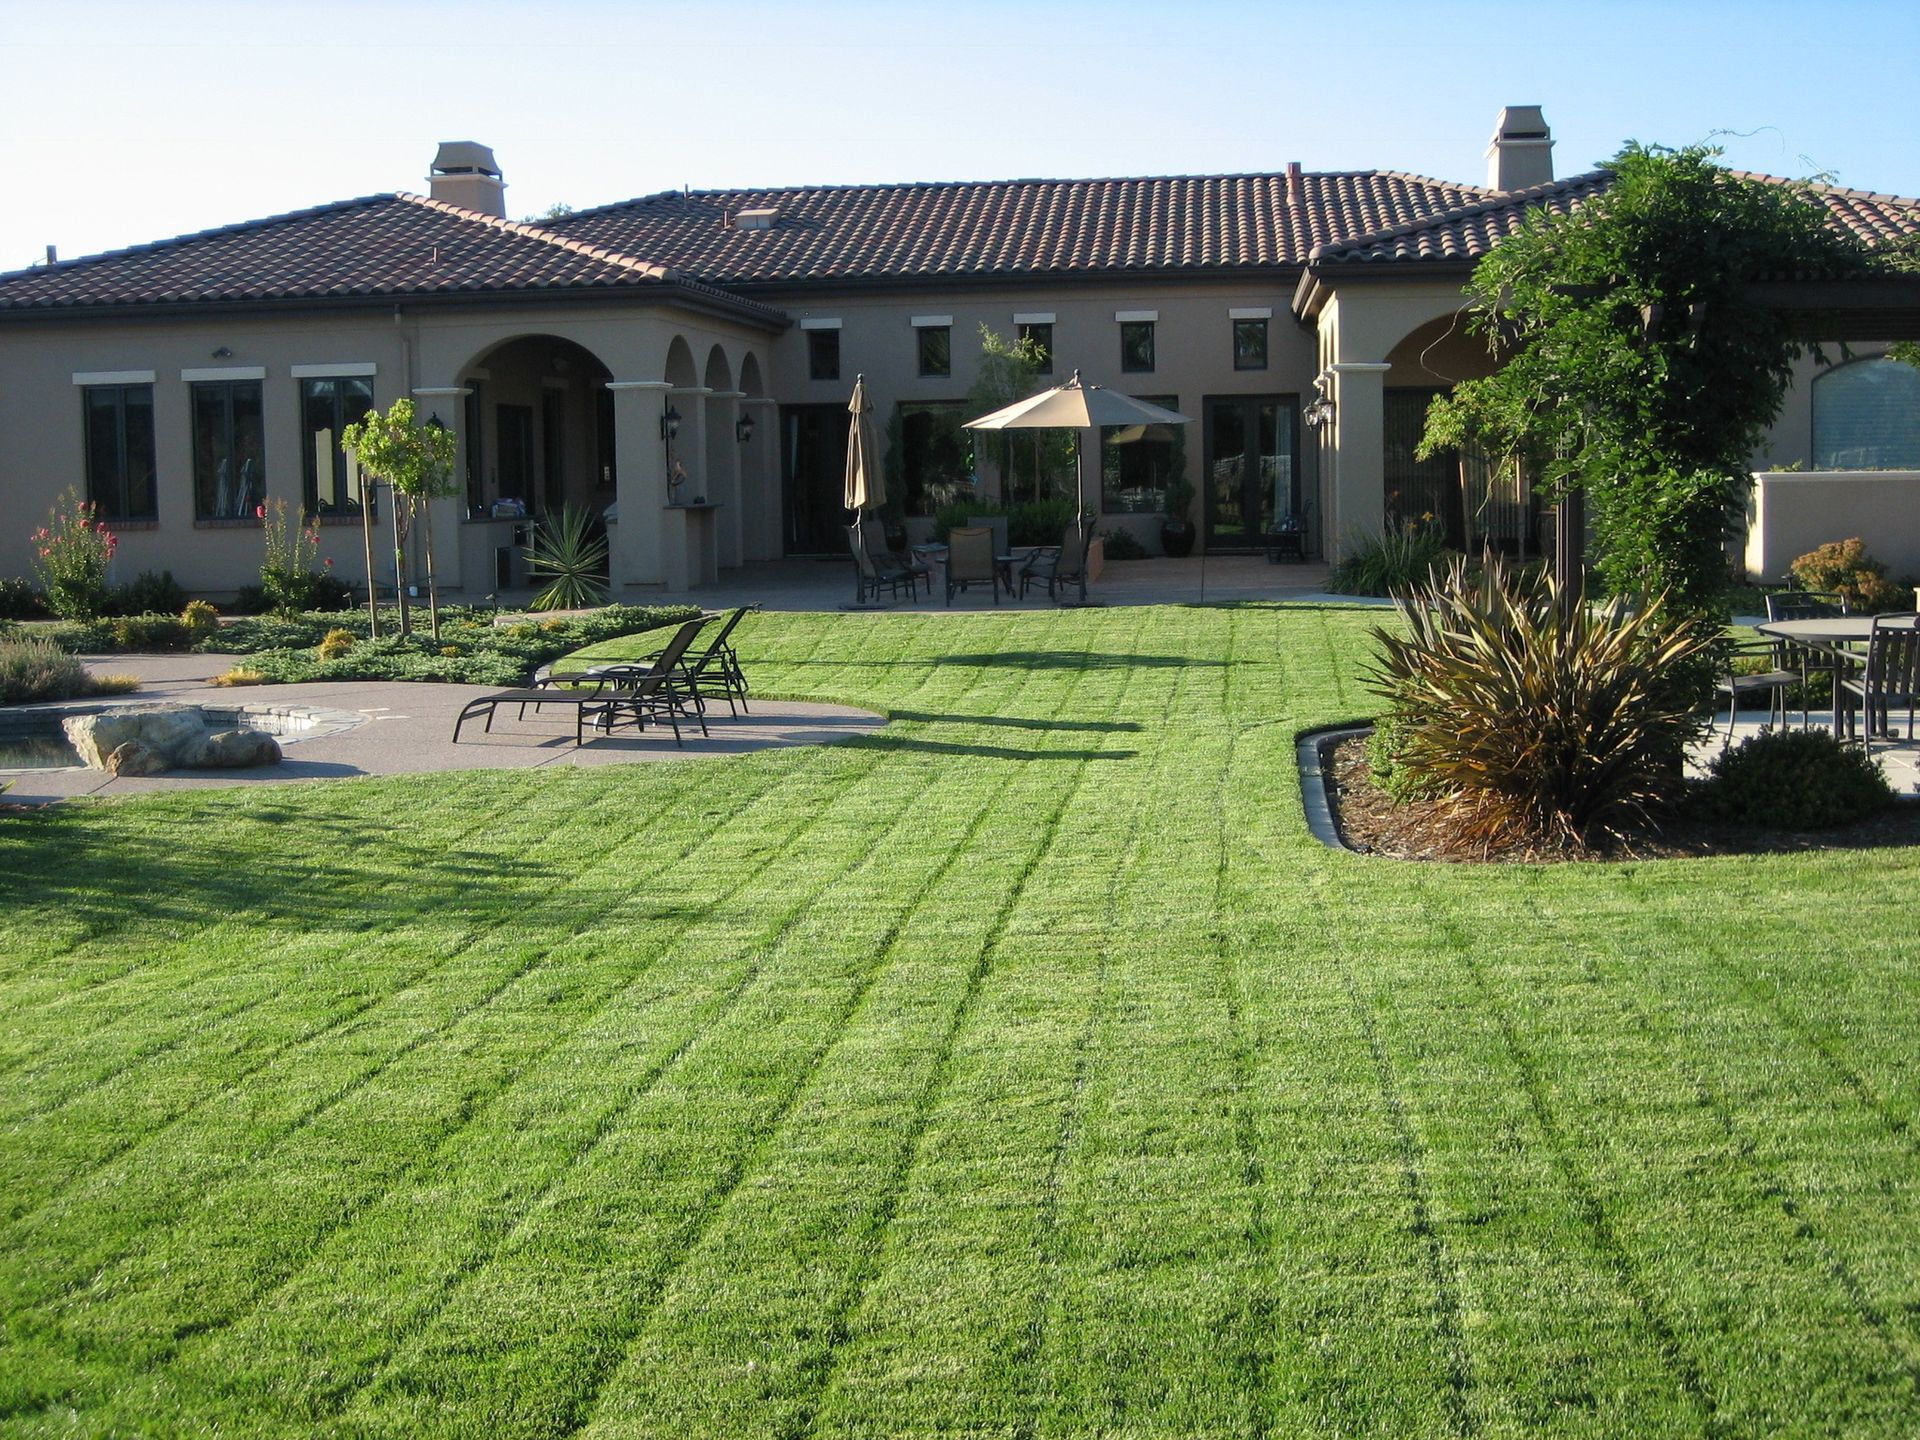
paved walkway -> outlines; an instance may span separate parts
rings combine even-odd
[[[243,657],[192,654],[149,656],[119,655],[87,661],[95,673],[138,674],[143,688],[110,703],[166,701],[230,708],[242,705],[302,706],[359,716],[358,722],[324,735],[281,737],[286,758],[278,765],[238,771],[181,771],[153,777],[119,778],[87,769],[15,771],[5,802],[41,803],[78,795],[123,795],[168,790],[458,770],[600,765],[736,755],[769,748],[826,743],[879,729],[882,717],[844,706],[752,699],[750,714],[730,719],[723,704],[709,717],[710,738],[683,724],[684,747],[676,747],[670,730],[624,731],[575,747],[572,711],[556,709],[518,721],[511,708],[503,708],[490,734],[470,722],[456,747],[451,741],[454,719],[467,700],[496,687],[388,682],[330,682],[224,689],[205,682]]]

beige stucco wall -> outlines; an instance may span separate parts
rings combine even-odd
[[[1103,284],[897,291],[764,298],[785,308],[795,321],[837,318],[841,323],[840,379],[816,382],[809,377],[806,335],[799,325],[774,341],[770,388],[783,404],[845,404],[857,373],[865,375],[879,430],[901,402],[961,402],[977,378],[982,324],[1010,339],[1016,332],[1014,314],[1053,313],[1054,383],[1063,383],[1077,367],[1085,380],[1133,395],[1175,395],[1180,411],[1192,418],[1185,447],[1187,477],[1196,487],[1194,519],[1199,520],[1204,459],[1203,402],[1208,396],[1269,395],[1306,399],[1316,367],[1313,335],[1294,321],[1288,308],[1292,285]],[[1233,369],[1231,308],[1271,308],[1268,369],[1239,371]],[[1156,310],[1156,369],[1150,373],[1122,372],[1120,364],[1120,327],[1115,312]],[[951,315],[953,374],[943,378],[919,377],[913,316]],[[1160,516],[1103,516],[1102,529],[1129,528],[1157,552]],[[1099,504],[1097,443],[1090,434],[1085,462],[1087,500]],[[1314,495],[1318,476],[1310,437],[1302,436],[1303,494]],[[981,478],[996,491],[999,478],[988,467]]]
[[[74,373],[153,371],[158,521],[123,526],[113,577],[121,582],[144,570],[170,570],[191,591],[220,595],[257,581],[262,547],[257,525],[194,521],[188,382],[181,371],[221,367],[262,368],[266,493],[297,510],[302,499],[297,366],[372,363],[375,403],[383,407],[407,393],[462,436],[461,476],[465,475],[465,414],[459,390],[476,375],[484,376],[488,500],[498,458],[494,403],[527,403],[537,410],[552,375],[540,373],[528,353],[498,348],[524,336],[560,336],[587,348],[615,380],[662,382],[660,391],[629,391],[615,410],[622,514],[639,518],[616,539],[622,587],[657,585],[669,576],[664,550],[665,462],[657,427],[670,347],[676,342],[705,358],[718,346],[734,374],[751,355],[764,367],[769,334],[763,329],[674,308],[611,304],[335,312],[289,311],[273,316],[212,315],[182,319],[0,324],[0,575],[30,575],[33,558],[28,536],[66,488],[85,484],[82,394]],[[486,526],[466,535],[464,489],[434,509],[442,586],[474,595],[493,589],[491,558],[502,527]],[[779,502],[772,446],[754,446],[738,478],[727,469],[725,487],[734,509]],[[359,526],[351,521],[324,525],[321,550],[349,580],[365,576]],[[611,498],[591,491],[590,445],[568,446],[567,497]],[[591,437],[593,386],[568,382],[566,392],[576,435]],[[730,429],[736,400],[698,405]],[[695,450],[685,460],[700,485],[709,461]],[[497,354],[503,360],[497,377],[488,362]]]
[[[1826,542],[1861,537],[1870,555],[1885,564],[1892,579],[1910,581],[1920,577],[1920,471],[1800,471],[1758,473],[1749,505],[1749,525],[1743,557],[1748,574],[1761,581],[1783,581],[1793,560]]]

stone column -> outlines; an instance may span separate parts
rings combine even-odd
[[[741,504],[743,511],[744,560],[751,561],[780,559],[783,551],[783,508],[778,401],[769,397],[754,397],[743,400],[741,405],[754,422],[753,438],[741,448]]]
[[[616,521],[608,526],[611,594],[618,601],[626,587],[664,583],[659,510],[666,502],[666,454],[660,426],[670,388],[666,381],[608,381],[606,387],[613,397]]]
[[[743,391],[715,391],[706,398],[709,470],[707,499],[723,507],[714,515],[718,538],[718,565],[735,568],[743,562],[745,510],[743,497],[741,453],[736,431]]]
[[[422,424],[437,413],[445,426],[455,434],[460,446],[456,456],[453,495],[431,502],[436,586],[443,591],[455,590],[475,599],[495,589],[489,549],[482,545],[470,556],[462,521],[467,515],[466,460],[466,397],[471,394],[471,386],[457,385],[412,388],[417,416]],[[425,571],[417,556],[408,557],[417,576],[421,595],[425,597]],[[383,565],[381,539],[377,534],[374,543],[376,572],[392,568],[390,563]],[[415,527],[414,548],[424,543],[423,527]],[[391,526],[385,513],[381,520]],[[392,549],[390,539],[384,549]]]
[[[1382,534],[1385,524],[1384,466],[1384,378],[1391,367],[1387,363],[1342,361],[1328,367],[1333,376],[1332,477],[1328,486],[1330,559],[1338,560],[1352,540]]]

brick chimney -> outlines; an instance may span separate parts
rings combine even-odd
[[[490,147],[470,141],[441,142],[432,165],[429,181],[430,198],[494,217],[505,218],[504,183]]]
[[[1554,178],[1551,152],[1553,141],[1539,106],[1508,106],[1501,111],[1495,131],[1486,153],[1489,163],[1487,184],[1490,189],[1503,192],[1523,189],[1549,182]]]

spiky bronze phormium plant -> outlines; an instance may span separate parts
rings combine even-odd
[[[1431,581],[1394,597],[1406,634],[1375,629],[1380,650],[1368,677],[1396,727],[1397,763],[1424,777],[1450,844],[1461,851],[1520,845],[1555,850],[1580,850],[1624,840],[1682,792],[1684,751],[1706,724],[1692,680],[1716,640],[1715,625],[1669,611],[1660,597],[1618,597],[1591,604],[1582,592],[1567,596],[1552,576],[1517,577],[1501,560],[1489,558],[1476,576],[1459,556]]]
[[[556,517],[538,524],[525,554],[531,576],[545,585],[531,601],[533,610],[580,609],[606,604],[608,596],[607,568],[609,543],[594,514],[583,508],[567,504]]]

